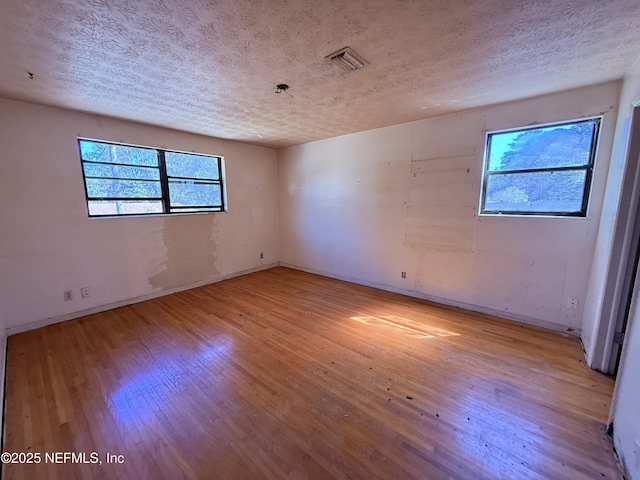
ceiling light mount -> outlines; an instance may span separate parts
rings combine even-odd
[[[365,66],[368,62],[351,48],[347,46],[325,57],[333,62],[341,68],[348,71],[356,70]]]

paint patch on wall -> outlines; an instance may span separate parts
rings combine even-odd
[[[218,263],[219,256],[216,239],[220,237],[217,226],[217,214],[202,214],[171,217],[165,217],[162,235],[166,251],[164,262],[159,266],[160,271],[149,277],[150,284],[155,288],[166,290],[205,281],[214,278],[219,274]]]
[[[419,250],[452,251],[472,251],[475,244],[477,221],[478,189],[477,159],[476,154],[458,157],[412,160],[409,195],[410,199],[405,209],[405,225],[404,244]]]

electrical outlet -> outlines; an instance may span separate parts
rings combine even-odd
[[[567,299],[567,308],[570,309],[577,309],[578,307],[578,298],[573,298],[571,297]]]
[[[90,288],[88,287],[84,287],[80,289],[81,295],[82,298],[86,298],[90,297]]]
[[[260,255],[260,259],[263,259],[264,257],[264,255],[261,251]]]
[[[404,272],[401,272],[401,276],[403,279],[406,278],[406,272],[402,271]]]
[[[63,291],[63,297],[65,301],[71,301],[73,298],[73,294],[71,290],[66,290],[68,291]]]

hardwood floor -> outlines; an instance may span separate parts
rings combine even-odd
[[[4,464],[4,479],[177,478],[212,479],[284,478],[569,479],[621,478],[605,429],[614,380],[586,368],[577,338],[283,268],[276,268],[9,337],[8,345],[4,452],[40,453],[39,464]],[[72,463],[82,458],[44,456],[56,452],[86,454],[86,463]],[[107,452],[116,456],[125,463],[106,463]]]

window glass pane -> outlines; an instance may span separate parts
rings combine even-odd
[[[163,213],[162,201],[138,201],[134,200],[112,201],[94,201],[92,200],[88,202],[89,214],[93,216],[106,215],[144,214]]]
[[[496,174],[488,176],[487,183],[484,211],[517,212],[580,212],[582,208],[586,170],[573,171],[517,173],[509,174]]]
[[[197,181],[183,180],[170,180],[169,185],[170,203],[172,207],[179,206],[218,206],[222,204],[220,184],[216,184]]]
[[[92,179],[88,178],[86,180],[87,194],[91,198],[161,198],[161,193],[160,182],[125,180],[116,180]]]
[[[143,168],[130,166],[97,164],[89,163],[84,163],[85,176],[90,177],[105,177],[125,179],[143,179],[160,180],[159,169],[155,168]]]
[[[218,159],[217,157],[170,152],[165,152],[165,159],[167,171],[167,175],[171,177],[181,177],[219,180]]]
[[[158,166],[157,150],[144,148],[110,144],[97,142],[86,140],[79,140],[82,159],[84,161],[114,163],[120,163],[132,165],[139,165]]]
[[[489,135],[489,171],[547,168],[588,165],[590,161],[591,149],[593,136],[598,120],[582,122],[523,130],[516,132],[495,133]]]
[[[222,157],[200,154],[177,153],[159,149],[144,147],[134,147],[106,142],[78,139],[80,158],[84,174],[88,209],[91,216],[106,216],[223,211],[221,168]],[[161,164],[160,158],[165,159]]]

